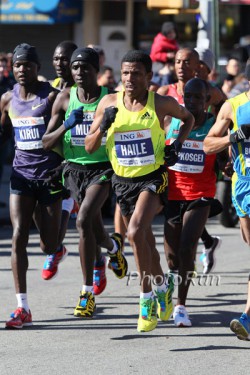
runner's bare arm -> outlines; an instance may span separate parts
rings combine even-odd
[[[179,103],[172,97],[165,97],[158,95],[156,97],[156,111],[162,127],[164,130],[164,120],[167,116],[174,117],[181,120],[181,124],[178,136],[176,140],[182,144],[183,143],[192,129],[194,125],[194,118],[192,114],[183,106],[179,105]]]
[[[209,85],[209,91],[210,99],[207,103],[206,106],[207,110],[210,106],[210,112],[213,113],[216,118],[218,114],[220,110],[220,109],[224,103],[227,99],[227,97],[223,92],[222,90],[215,86],[212,86],[210,82]]]
[[[229,102],[225,102],[221,108],[219,112],[215,123],[210,130],[207,136],[204,140],[204,152],[208,154],[217,153],[225,149],[231,145],[230,139],[230,135],[228,131],[233,119],[233,114],[231,105]]]
[[[159,89],[157,91],[158,94],[165,96],[167,95],[169,87],[168,85],[166,85],[159,87]]]
[[[42,139],[44,149],[49,150],[55,147],[60,143],[63,136],[67,130],[63,124],[64,119],[67,108],[69,101],[69,93],[65,90],[59,93],[56,98],[52,108],[52,112],[50,120],[46,131]]]
[[[53,87],[51,87],[51,92],[49,94],[48,99],[53,105],[55,101],[57,97],[57,96],[60,92],[59,90]]]
[[[12,136],[12,123],[8,113],[9,109],[9,104],[12,97],[12,93],[9,91],[2,95],[1,99],[0,108],[0,112],[1,116],[0,121],[0,128],[1,126],[0,133],[0,143],[3,143]]]
[[[92,153],[96,151],[101,145],[101,141],[104,134],[101,130],[100,126],[102,122],[104,114],[106,108],[111,107],[115,107],[117,102],[116,98],[117,94],[111,94],[103,97],[99,103],[96,111],[94,120],[91,126],[88,134],[85,139],[85,148],[88,153]]]

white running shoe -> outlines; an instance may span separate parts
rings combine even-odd
[[[173,316],[174,320],[174,324],[178,327],[188,327],[192,326],[192,324],[189,318],[188,314],[184,305],[176,305],[174,309]]]
[[[211,248],[207,249],[204,247],[202,251],[202,254],[200,258],[203,264],[203,274],[209,274],[213,269],[215,265],[215,250],[217,250],[221,245],[221,238],[217,236],[212,236],[212,237],[214,240],[213,244]]]

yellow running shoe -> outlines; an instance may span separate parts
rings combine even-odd
[[[90,292],[84,292],[80,294],[78,305],[76,307],[74,311],[74,315],[75,317],[88,318],[92,318],[94,314],[95,308],[96,308],[94,295]]]
[[[108,254],[110,258],[108,267],[113,271],[117,278],[121,279],[125,277],[127,273],[128,266],[127,261],[122,251],[123,249],[123,241],[122,237],[119,233],[115,233],[111,235],[111,237],[116,243],[118,248],[117,252],[113,254],[109,252],[108,253]]]
[[[157,311],[158,317],[163,321],[167,321],[171,316],[173,312],[173,306],[172,297],[174,290],[174,279],[173,275],[169,275],[168,282],[168,288],[166,292],[162,291],[157,291],[155,292],[157,297],[157,306],[158,304]]]
[[[156,300],[155,298],[147,298],[149,299],[140,298],[140,313],[138,321],[137,331],[140,332],[147,332],[151,331],[155,329],[157,325],[157,318],[156,311],[157,307]]]

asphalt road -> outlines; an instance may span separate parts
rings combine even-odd
[[[0,232],[0,375],[11,375],[15,373],[29,375],[38,374],[75,374],[79,373],[100,375],[119,374],[171,374],[176,375],[229,374],[242,374],[247,372],[250,343],[238,340],[229,328],[229,323],[232,318],[239,316],[245,306],[250,259],[249,249],[240,238],[239,227],[230,229],[224,228],[215,220],[209,220],[207,227],[210,233],[221,236],[223,245],[217,252],[217,260],[213,278],[205,285],[204,279],[198,277],[191,286],[188,298],[187,307],[193,326],[189,328],[178,328],[174,326],[172,318],[167,322],[160,322],[154,331],[147,333],[138,333],[136,329],[139,309],[138,308],[140,286],[138,279],[130,278],[136,269],[131,247],[126,243],[126,254],[129,266],[128,275],[122,280],[117,280],[111,271],[107,269],[108,284],[102,295],[96,297],[97,311],[93,320],[84,320],[73,317],[73,313],[81,289],[82,281],[78,251],[78,237],[73,219],[70,223],[65,243],[69,251],[69,256],[60,266],[58,278],[47,282],[41,279],[41,270],[45,258],[39,247],[39,238],[36,230],[31,230],[28,252],[29,253],[28,290],[29,302],[33,317],[33,326],[22,330],[5,330],[5,321],[16,307],[16,301],[10,264],[11,244],[11,228],[6,217],[1,223]],[[158,215],[153,226],[163,266],[167,272],[167,266],[163,249],[163,217]],[[198,248],[197,265],[198,276],[201,276],[202,266],[198,258],[203,245],[199,244]],[[113,231],[112,220],[106,218],[105,223],[109,233]]]

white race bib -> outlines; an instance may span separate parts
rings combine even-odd
[[[118,164],[122,166],[143,166],[153,164],[155,163],[155,158],[150,128],[145,130],[131,131],[125,132],[115,133],[114,137],[115,141],[115,148],[117,156]]]

